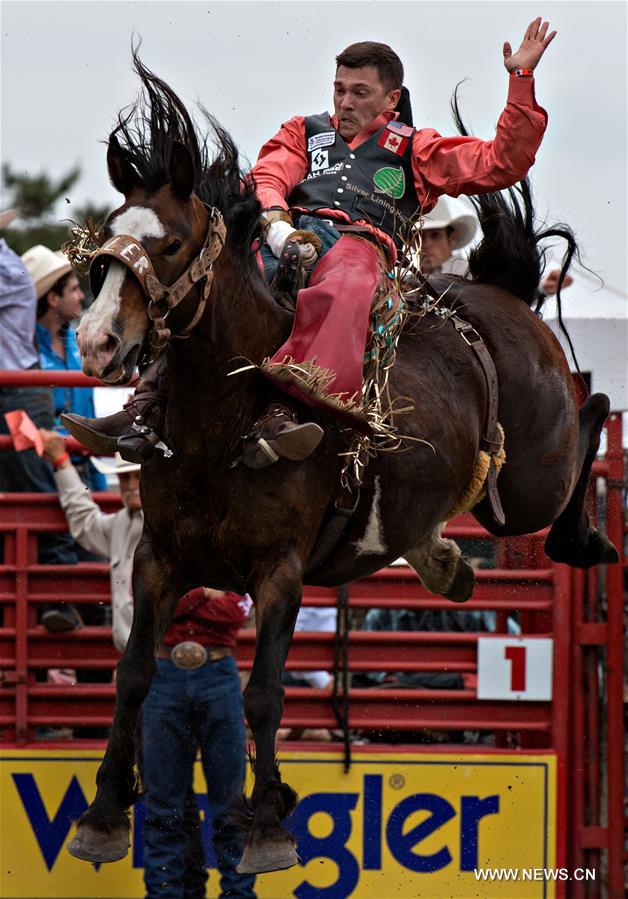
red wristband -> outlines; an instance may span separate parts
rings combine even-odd
[[[514,71],[515,77],[533,77],[533,70],[525,68],[519,68]]]
[[[60,457],[52,462],[52,465],[55,470],[59,469],[63,463],[70,460],[70,456],[68,452],[64,452]]]

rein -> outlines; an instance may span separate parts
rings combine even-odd
[[[93,254],[90,265],[90,280],[95,281],[97,276],[95,267],[96,261],[105,257],[113,258],[122,264],[136,277],[149,301],[147,312],[152,326],[148,338],[153,352],[161,351],[171,338],[186,338],[199,321],[204,311],[213,280],[213,263],[219,255],[225,242],[226,232],[223,216],[219,210],[213,207],[209,211],[209,223],[205,242],[199,254],[181,276],[170,286],[163,285],[157,277],[151,260],[140,241],[129,235],[118,235],[108,240]],[[197,307],[192,318],[185,327],[174,335],[166,324],[166,320],[172,310],[177,307],[195,285],[205,279]]]

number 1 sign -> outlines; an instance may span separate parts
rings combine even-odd
[[[478,639],[478,699],[552,700],[552,668],[553,640],[545,638],[484,637]]]

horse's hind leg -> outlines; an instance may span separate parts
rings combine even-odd
[[[601,430],[609,412],[609,399],[603,394],[593,394],[585,402],[579,412],[580,444],[579,463],[581,467],[579,476],[567,506],[554,523],[545,542],[545,552],[554,562],[561,562],[579,568],[588,568],[598,564],[611,564],[619,561],[618,552],[612,543],[591,526],[585,507],[586,496],[591,469],[599,447]]]
[[[414,548],[404,553],[404,557],[410,566],[416,571],[425,587],[431,592],[456,602],[465,602],[472,596],[475,584],[475,573],[471,565],[462,558],[461,550],[453,540],[440,537],[443,525],[439,525],[423,540]]]
[[[96,777],[97,791],[94,800],[78,822],[77,831],[67,846],[69,852],[77,858],[96,863],[116,861],[126,856],[129,846],[129,823],[127,811],[137,797],[138,790],[134,771],[135,751],[135,730],[138,712],[147,693],[153,676],[155,647],[166,627],[179,594],[172,589],[174,580],[165,565],[152,557],[152,551],[142,538],[135,555],[134,570],[134,617],[131,632],[124,654],[117,667],[115,716],[106,752]]]
[[[255,658],[250,678],[244,692],[245,712],[255,740],[256,752],[254,767],[255,781],[251,802],[252,816],[246,835],[243,855],[237,870],[241,873],[260,873],[287,868],[298,862],[293,839],[282,823],[296,806],[296,795],[292,788],[282,782],[275,756],[275,739],[282,715],[284,690],[282,684],[282,675],[300,603],[302,588],[302,569],[298,558],[294,555],[281,560],[261,583],[256,593],[256,618],[257,636]]]

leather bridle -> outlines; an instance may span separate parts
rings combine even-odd
[[[147,310],[151,325],[148,340],[153,351],[161,351],[171,338],[187,337],[203,315],[213,280],[213,263],[219,255],[225,242],[226,228],[222,214],[213,206],[209,211],[209,222],[205,242],[198,255],[183,274],[170,286],[163,285],[156,276],[151,259],[140,241],[129,235],[121,234],[108,239],[91,257],[89,275],[95,297],[102,282],[102,261],[104,257],[115,259],[127,268],[139,282],[149,301]],[[187,295],[192,288],[204,279],[198,305],[191,320],[181,329],[173,334],[166,324],[169,314]]]

